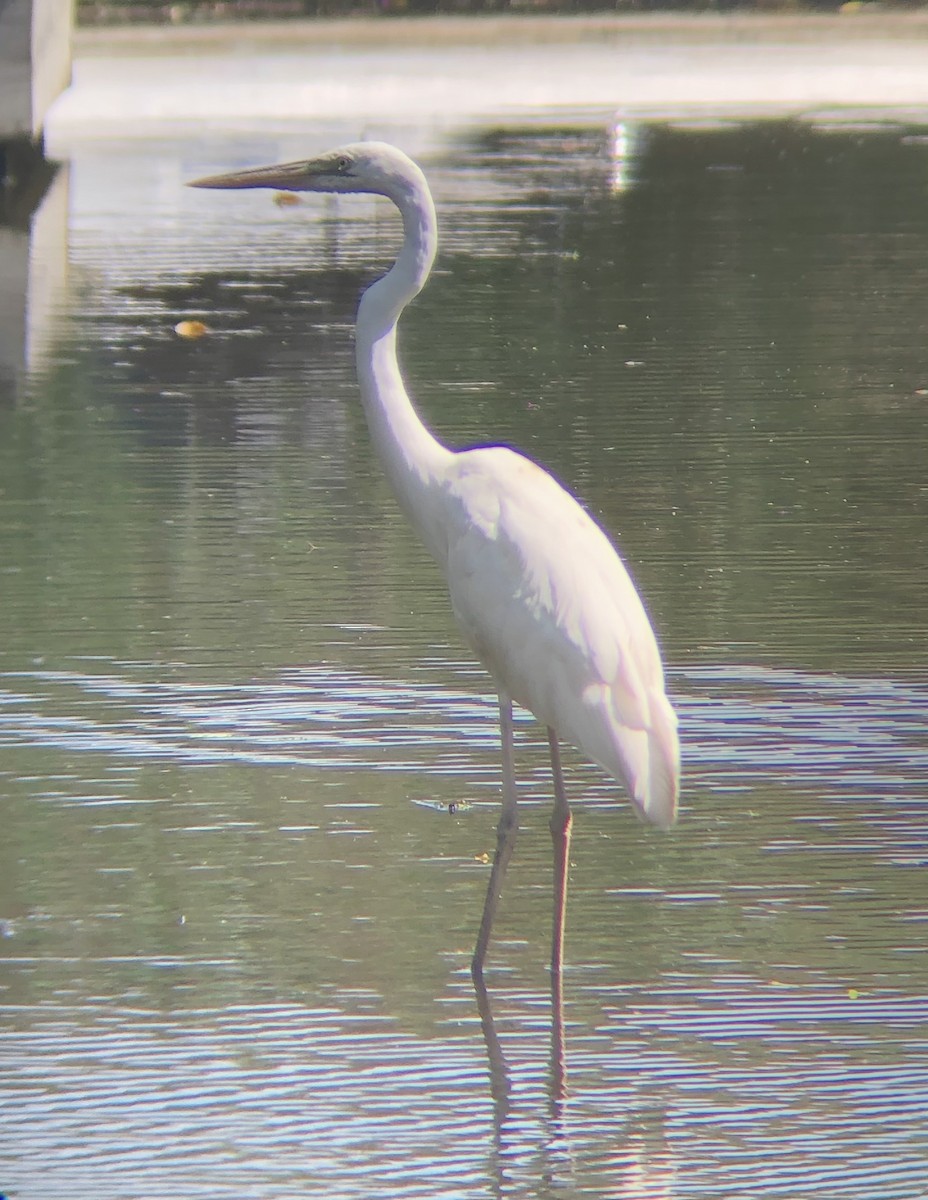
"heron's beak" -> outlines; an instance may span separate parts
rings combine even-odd
[[[224,189],[269,188],[284,191],[297,191],[306,190],[306,184],[312,173],[311,163],[305,161],[272,165],[223,174],[213,175],[190,181],[187,186],[201,188]]]

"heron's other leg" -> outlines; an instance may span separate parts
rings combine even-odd
[[[551,966],[552,1032],[551,1090],[554,1103],[562,1101],[566,1095],[566,1064],[563,1015],[563,955],[572,817],[564,785],[556,731],[549,726],[548,733],[555,801],[550,825],[554,854],[554,889]]]
[[[472,962],[472,974],[476,981],[482,977],[491,931],[507,868],[513,852],[518,825],[517,804],[513,755],[513,730],[512,703],[507,695],[500,693],[499,702],[502,772],[502,811],[497,833],[497,846],[487,890],[482,918]]]
[[[572,816],[564,786],[556,731],[549,727],[548,733],[555,801],[550,825],[554,854],[554,897],[551,970],[555,979],[561,975],[563,964],[563,946],[566,912],[568,865],[571,838]]]

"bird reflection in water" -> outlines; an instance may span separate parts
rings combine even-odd
[[[532,1169],[530,1160],[541,1162],[538,1171],[553,1196],[582,1189],[617,1200],[671,1200],[678,1195],[675,1159],[667,1134],[665,1109],[660,1105],[613,1098],[612,1111],[625,1109],[625,1117],[603,1131],[603,1139],[591,1148],[589,1128],[584,1130],[584,1117],[573,1120],[567,1084],[567,1064],[561,983],[552,977],[551,998],[551,1039],[546,1088],[547,1112],[540,1118],[530,1110],[537,1102],[537,1092],[531,1091],[524,1106],[519,1103],[493,1015],[493,1002],[482,979],[474,984],[488,1060],[493,1114],[493,1135],[490,1166],[496,1196],[518,1195],[526,1173]],[[574,1125],[583,1135],[575,1148]]]

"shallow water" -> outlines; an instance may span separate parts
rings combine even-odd
[[[922,1198],[928,1173],[928,893],[925,623],[926,546],[924,297],[928,288],[925,131],[912,127],[545,125],[462,131],[425,155],[444,231],[437,275],[404,322],[403,365],[430,423],[456,445],[495,437],[526,449],[578,492],[620,541],[660,633],[684,740],[685,786],[681,824],[667,837],[638,825],[613,787],[572,753],[566,759],[575,807],[562,1052],[554,1038],[546,968],[550,917],[549,790],[541,730],[520,719],[518,764],[526,811],[487,973],[503,1064],[488,1051],[467,969],[494,840],[498,777],[495,699],[456,634],[439,578],[396,511],[369,447],[353,384],[350,333],[357,290],[388,263],[398,232],[388,207],[363,201],[276,207],[267,194],[192,193],[181,182],[199,173],[300,154],[292,134],[78,146],[70,165],[67,281],[31,342],[31,368],[0,407],[0,777],[2,785],[0,1017],[0,1187],[14,1196],[536,1196],[584,1194],[606,1198]],[[206,320],[210,336],[185,343],[172,330],[185,317]]]

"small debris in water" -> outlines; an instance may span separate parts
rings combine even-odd
[[[414,799],[413,803],[421,807],[453,815],[465,811],[471,807],[470,801],[435,801]]]
[[[184,320],[174,326],[174,332],[179,336],[186,339],[193,340],[198,339],[206,335],[209,331],[209,327],[201,321],[197,320]]]

